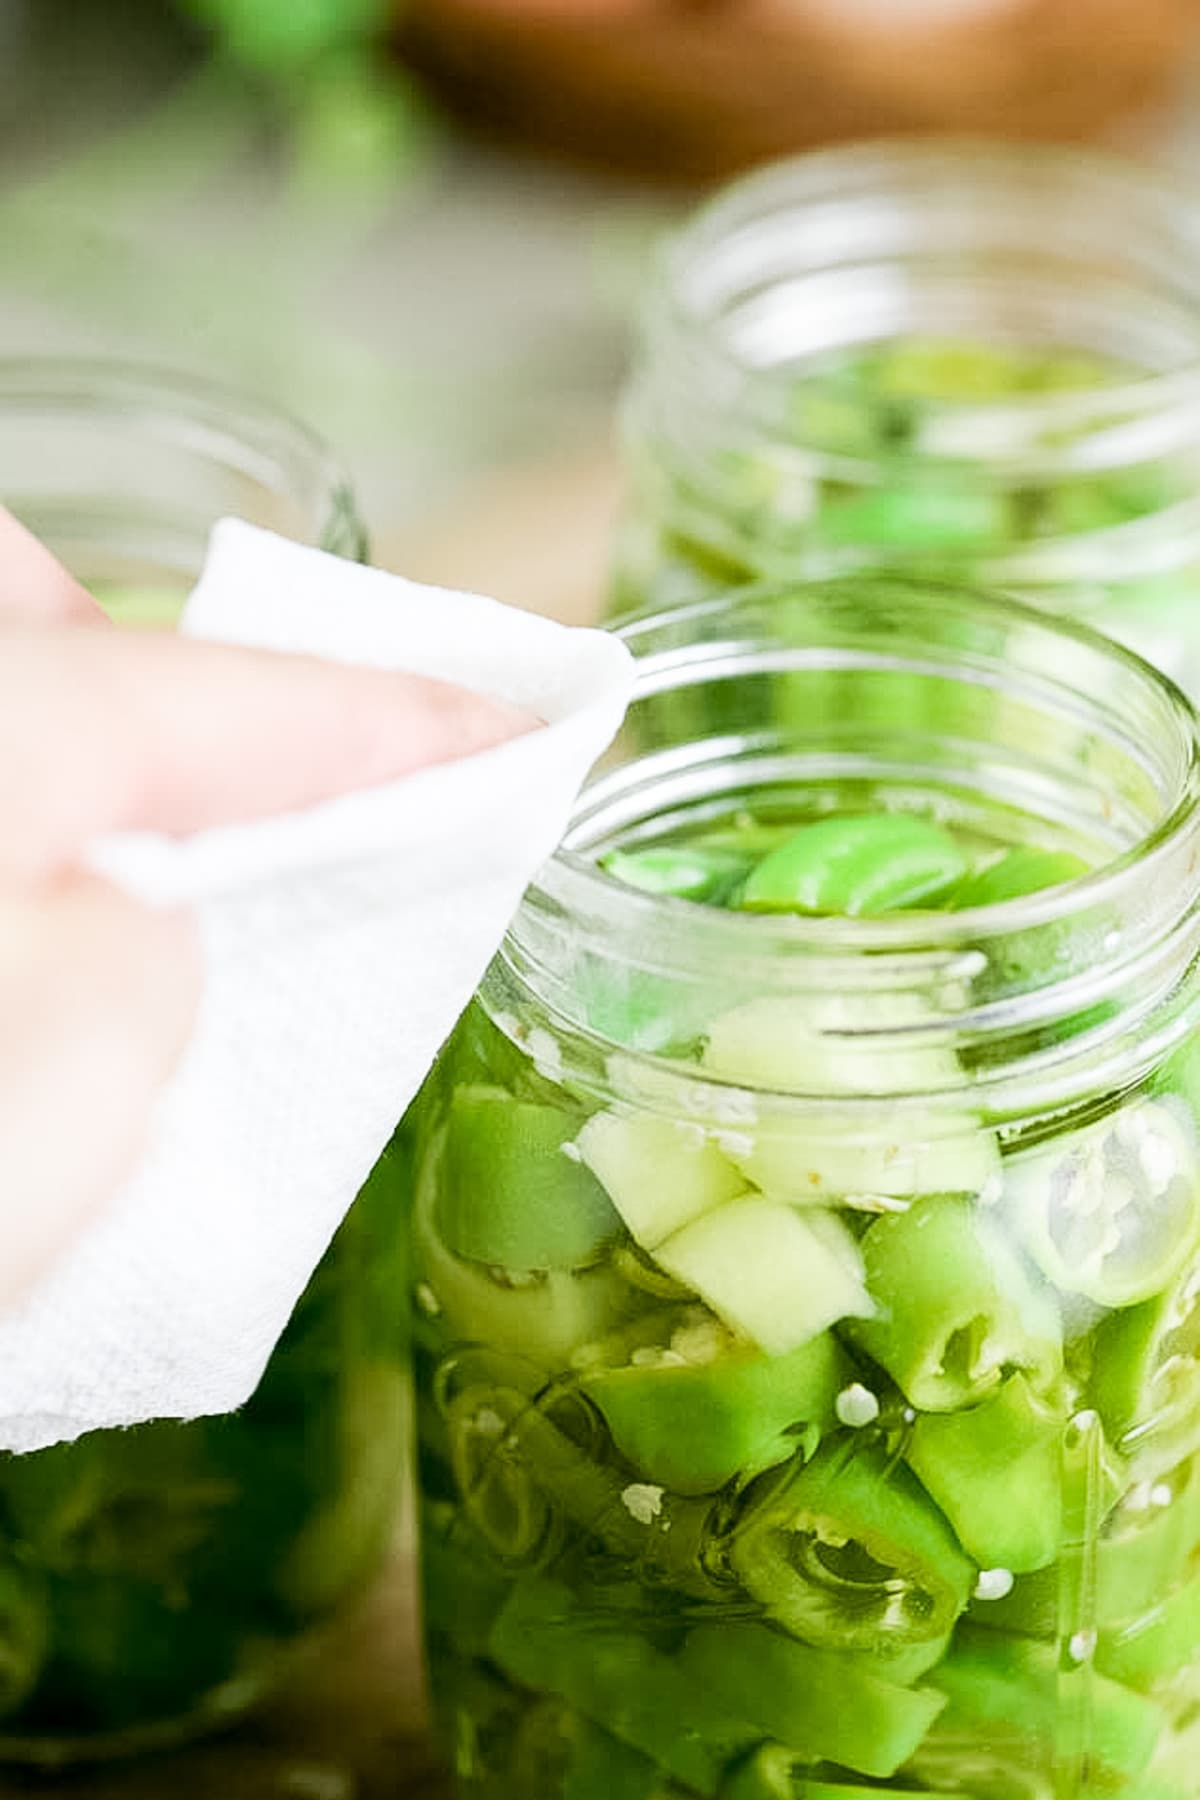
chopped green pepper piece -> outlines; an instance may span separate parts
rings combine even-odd
[[[533,1564],[544,1554],[560,1514],[597,1539],[645,1582],[664,1584],[703,1599],[713,1599],[717,1588],[705,1565],[711,1526],[711,1502],[669,1495],[660,1485],[629,1482],[620,1472],[596,1460],[554,1424],[537,1400],[508,1387],[468,1387],[451,1403],[450,1426],[455,1472],[468,1516],[494,1551],[515,1562]]]
[[[427,1315],[455,1336],[528,1358],[545,1368],[561,1367],[577,1344],[610,1332],[635,1309],[636,1295],[611,1267],[604,1265],[582,1271],[552,1270],[544,1273],[492,1271],[454,1255],[444,1246],[434,1224],[439,1158],[436,1146],[418,1173],[413,1212],[413,1277],[418,1315]]]
[[[1005,1207],[1039,1268],[1061,1291],[1082,1295],[1106,1307],[1125,1307],[1150,1298],[1172,1280],[1195,1250],[1200,1223],[1200,1171],[1193,1137],[1166,1104],[1139,1099],[1109,1117],[1010,1160],[1005,1164]]]
[[[877,1306],[875,1318],[854,1321],[848,1328],[857,1343],[890,1373],[914,1407],[940,1413],[976,1403],[998,1388],[1008,1372],[1022,1371],[1036,1392],[1048,1391],[1062,1370],[1061,1325],[1052,1296],[1029,1278],[997,1222],[966,1200],[948,1195],[920,1199],[903,1213],[884,1216],[873,1223],[861,1243],[868,1289]]]
[[[949,1702],[930,1743],[941,1737],[978,1746],[981,1736],[998,1758],[1007,1751],[1022,1768],[1038,1753],[1051,1765],[1060,1724],[1057,1657],[1053,1645],[961,1624],[950,1651],[937,1670],[937,1685]],[[1134,1778],[1147,1768],[1165,1721],[1155,1704],[1093,1670],[1090,1675],[1090,1753],[1100,1771]]]
[[[1101,1632],[1096,1649],[1096,1666],[1107,1676],[1141,1692],[1149,1692],[1160,1677],[1178,1674],[1192,1663],[1200,1648],[1200,1578],[1196,1578],[1164,1597],[1140,1618],[1124,1626]]]
[[[737,1476],[743,1482],[790,1458],[803,1440],[813,1449],[834,1421],[835,1396],[848,1378],[849,1362],[829,1332],[823,1332],[789,1353],[773,1358],[737,1341],[713,1319],[697,1325],[683,1322],[662,1350],[638,1349],[629,1365],[586,1374],[581,1385],[603,1414],[617,1448],[645,1478],[683,1495],[713,1492]]]
[[[692,844],[629,851],[613,850],[600,857],[600,866],[623,883],[649,893],[717,904],[741,879],[749,865],[749,858],[732,851]]]
[[[862,1007],[835,996],[816,1009],[798,1009],[793,1002],[768,996],[744,1003],[711,1022],[703,1055],[705,1069],[722,1079],[814,1101],[826,1097],[881,1097],[870,1109],[803,1107],[787,1118],[771,1118],[714,1133],[729,1160],[770,1197],[796,1203],[820,1203],[824,1198],[851,1196],[906,1198],[929,1193],[979,1193],[998,1173],[1000,1161],[994,1137],[971,1113],[969,1093],[964,1092],[961,1108],[914,1117],[913,1109],[887,1100],[896,1087],[896,1050],[879,1044],[873,1030],[921,1025],[921,1009],[905,1007],[887,1020],[872,1014],[868,1030]],[[966,1077],[953,1047],[942,1042],[914,1043],[905,1050],[904,1077],[914,1090],[966,1087]]]
[[[514,1585],[491,1634],[491,1656],[511,1677],[531,1688],[556,1695],[619,1740],[641,1752],[700,1795],[715,1796],[725,1765],[754,1742],[755,1731],[726,1713],[711,1695],[696,1685],[678,1661],[603,1613],[586,1612],[567,1587],[536,1577],[524,1577]]]
[[[1034,1395],[1024,1377],[1015,1373],[977,1407],[946,1414],[923,1413],[914,1422],[905,1453],[908,1462],[953,1526],[962,1546],[983,1567],[1025,1573],[1045,1567],[1057,1556],[1062,1533],[1062,1481],[1060,1439],[1066,1420],[1063,1409]]]
[[[437,1219],[443,1241],[459,1258],[516,1271],[574,1269],[594,1262],[621,1229],[620,1219],[601,1185],[581,1160],[573,1142],[580,1120],[557,1107],[516,1100],[503,1088],[459,1087],[451,1101]]]
[[[1033,846],[1017,846],[1003,854],[998,860],[970,874],[954,891],[951,902],[956,910],[999,903],[1031,894],[1077,879],[1088,872],[1088,865],[1079,857],[1069,852],[1048,850]]]
[[[950,834],[929,820],[900,812],[821,819],[805,826],[758,863],[744,883],[737,903],[746,910],[866,916],[935,903],[963,879],[968,867],[966,855]]]
[[[869,1315],[873,1306],[863,1284],[861,1259],[854,1237],[837,1214],[818,1207],[802,1211],[760,1195],[747,1195],[709,1212],[660,1244],[654,1253],[660,1266],[703,1298],[726,1323],[772,1355],[786,1355],[843,1318]]]
[[[728,1557],[734,1574],[774,1619],[799,1638],[834,1649],[897,1650],[942,1636],[965,1607],[976,1572],[956,1541],[947,1522],[904,1464],[890,1459],[879,1443],[845,1438],[822,1448],[810,1464],[764,1477],[749,1493],[747,1506],[729,1538]]]
[[[1189,1453],[1200,1441],[1200,1264],[1190,1265],[1154,1297],[1114,1312],[1100,1322],[1094,1337],[1090,1394],[1111,1439],[1137,1466],[1152,1461],[1161,1467]]]
[[[701,1127],[644,1112],[633,1114],[604,1110],[593,1115],[579,1133],[577,1145],[584,1164],[602,1184],[630,1234],[641,1247],[652,1251],[665,1239],[704,1214],[745,1191],[746,1181]]]
[[[780,1741],[808,1761],[829,1760],[869,1776],[888,1777],[909,1759],[944,1706],[943,1696],[930,1690],[893,1687],[851,1659],[800,1644],[761,1624],[733,1622],[698,1627],[689,1634],[678,1659],[681,1672],[722,1714],[745,1720],[755,1734]]]
[[[1096,1546],[1095,1611],[1101,1625],[1120,1625],[1142,1615],[1176,1584],[1200,1537],[1200,1476],[1192,1460],[1163,1475],[1136,1481],[1106,1519]]]

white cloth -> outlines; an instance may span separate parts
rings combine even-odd
[[[496,949],[524,888],[558,843],[587,770],[618,729],[632,686],[632,659],[605,633],[567,628],[479,597],[430,589],[300,547],[233,520],[219,524],[181,629],[194,636],[305,652],[452,679],[532,709],[547,726],[485,753],[289,815],[176,839],[129,833],[96,843],[90,864],[150,902],[195,905],[206,959],[206,989],[193,1040],[161,1104],[144,1162],[107,1213],[19,1310],[0,1323],[0,1447],[26,1452],[101,1427],[230,1411],[248,1399],[309,1276]]]

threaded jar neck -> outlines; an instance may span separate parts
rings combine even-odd
[[[527,895],[491,979],[491,1004],[506,1008],[514,994],[532,998],[585,1061],[617,1053],[669,1065],[672,1045],[638,1038],[639,996],[649,992],[686,1041],[735,1007],[767,997],[791,1004],[833,1042],[851,1038],[892,1059],[889,1093],[937,1102],[945,1069],[913,1049],[950,1046],[997,1111],[1076,1103],[1089,1083],[1125,1084],[1190,1031],[1200,1000],[1190,971],[1200,937],[1200,745],[1193,708],[1163,676],[1100,637],[1009,601],[897,579],[756,588],[633,622],[623,633],[640,660],[639,688],[619,745],[583,793],[564,847]],[[1013,828],[1093,847],[1091,873],[1037,894],[953,913],[909,912],[872,919],[752,916],[651,896],[625,887],[595,866],[597,852],[671,823],[754,810],[780,796],[845,788],[968,818],[1003,817]]]

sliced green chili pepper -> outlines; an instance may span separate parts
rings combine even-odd
[[[726,1323],[773,1355],[786,1355],[843,1318],[868,1315],[873,1309],[862,1280],[862,1265],[855,1239],[838,1215],[817,1207],[801,1212],[783,1203],[753,1194],[728,1203],[702,1216],[660,1244],[654,1253],[660,1266],[703,1298]]]
[[[822,1448],[810,1464],[764,1477],[749,1494],[746,1508],[730,1536],[727,1553],[731,1569],[772,1618],[803,1640],[835,1649],[896,1650],[941,1637],[966,1605],[976,1573],[944,1518],[904,1464],[889,1459],[880,1444],[845,1438]]]
[[[848,1359],[827,1331],[786,1354],[772,1358],[738,1342],[713,1319],[697,1325],[683,1322],[661,1350],[635,1350],[632,1364],[586,1374],[581,1385],[603,1415],[618,1449],[645,1478],[683,1495],[713,1492],[737,1476],[744,1482],[792,1456],[803,1441],[811,1452],[834,1421],[836,1396],[849,1377]]]
[[[577,1344],[609,1333],[636,1309],[639,1297],[608,1265],[580,1271],[554,1270],[545,1273],[492,1271],[453,1255],[442,1242],[435,1227],[439,1159],[436,1145],[417,1176],[413,1215],[413,1277],[417,1314],[450,1338],[486,1342],[497,1350],[524,1356],[546,1368],[562,1367]]]
[[[931,1412],[949,1411],[981,1401],[1012,1371],[1023,1372],[1037,1393],[1049,1390],[1062,1368],[1061,1325],[1052,1296],[1028,1277],[998,1224],[986,1213],[961,1198],[942,1196],[917,1201],[903,1213],[884,1216],[873,1223],[861,1243],[868,1290],[876,1304],[876,1315],[847,1327],[856,1342],[890,1373],[914,1407]]]
[[[865,1025],[862,1006],[834,997],[814,1011],[800,1011],[793,1002],[764,997],[741,1005],[710,1023],[703,1055],[704,1068],[724,1080],[803,1097],[808,1103],[791,1117],[769,1117],[713,1132],[724,1152],[744,1175],[772,1197],[804,1204],[842,1196],[901,1198],[933,1193],[979,1193],[997,1175],[1000,1161],[994,1138],[972,1115],[965,1076],[954,1049],[945,1043],[914,1043],[904,1049],[905,1080],[914,1090],[964,1088],[961,1108],[915,1116],[911,1108],[887,1102],[896,1085],[896,1048],[881,1048]],[[821,1108],[811,1102],[825,1098],[881,1097],[878,1105],[856,1109]],[[906,1007],[888,1020],[873,1019],[874,1026],[920,1026],[921,1010]]]
[[[1054,1757],[1060,1718],[1057,1656],[1053,1646],[964,1624],[960,1626],[950,1651],[937,1670],[937,1686],[950,1702],[933,1735],[978,1745],[982,1736],[990,1752],[1000,1758],[1006,1751],[1023,1767],[1039,1751],[1049,1765]],[[1166,1720],[1156,1705],[1093,1669],[1089,1677],[1089,1755],[1099,1770],[1134,1778],[1146,1769]]]
[[[717,904],[741,880],[751,861],[745,854],[691,843],[629,851],[613,850],[598,859],[605,871],[624,883],[649,893]]]
[[[747,1182],[701,1127],[644,1112],[635,1114],[606,1111],[595,1114],[580,1131],[576,1145],[584,1164],[599,1181],[637,1244],[651,1251],[666,1238],[704,1214],[745,1191]]]
[[[726,1713],[715,1700],[692,1680],[677,1660],[605,1615],[585,1610],[567,1587],[536,1577],[525,1577],[515,1584],[492,1632],[491,1656],[512,1678],[533,1689],[558,1696],[591,1721],[651,1759],[697,1793],[712,1797],[717,1791],[724,1766],[754,1743],[754,1730]]]
[[[1005,1208],[1043,1274],[1064,1292],[1081,1294],[1104,1306],[1125,1307],[1150,1298],[1171,1281],[1195,1250],[1200,1224],[1200,1171],[1193,1139],[1168,1106],[1152,1100],[1134,1101],[1102,1121],[1009,1160],[1005,1166]]]
[[[705,1569],[712,1526],[710,1502],[669,1495],[660,1485],[628,1481],[620,1472],[595,1459],[555,1425],[544,1409],[553,1404],[503,1386],[467,1388],[452,1401],[449,1421],[456,1475],[467,1515],[493,1550],[517,1563],[535,1564],[547,1554],[560,1515],[600,1541],[643,1582],[664,1584],[699,1598],[711,1599],[722,1591]]]
[[[909,1759],[944,1706],[943,1696],[931,1690],[893,1687],[850,1659],[801,1644],[763,1625],[735,1622],[701,1626],[690,1633],[679,1656],[679,1669],[724,1715],[746,1720],[753,1732],[781,1742],[808,1761],[829,1760],[873,1777],[888,1777]]]
[[[1113,1630],[1142,1617],[1175,1586],[1200,1537],[1200,1483],[1190,1462],[1165,1476],[1137,1482],[1110,1512],[1094,1542],[1094,1586],[1088,1609],[1102,1628]],[[981,1625],[1048,1640],[1061,1633],[1060,1565],[1053,1565],[1015,1580],[1011,1590],[993,1599],[978,1597],[971,1602],[970,1617]]]
[[[1174,1675],[1187,1668],[1200,1652],[1200,1578],[1195,1578],[1184,1586],[1168,1594],[1138,1619],[1122,1627],[1100,1632],[1096,1653],[1096,1666],[1107,1676],[1141,1692],[1148,1692],[1161,1677]]]
[[[1161,1467],[1189,1453],[1200,1441],[1200,1262],[1194,1262],[1151,1299],[1115,1312],[1101,1321],[1094,1334],[1090,1395],[1110,1437],[1137,1467],[1151,1460]]]
[[[1064,1409],[1035,1395],[1022,1375],[1014,1374],[993,1394],[973,1408],[946,1414],[924,1413],[915,1420],[905,1451],[906,1459],[953,1526],[962,1546],[983,1567],[1026,1573],[1047,1566],[1057,1556],[1062,1533],[1062,1481],[1060,1439],[1067,1420]]]
[[[1003,854],[999,859],[972,873],[955,889],[951,900],[955,910],[994,904],[1035,893],[1076,879],[1088,872],[1088,865],[1079,857],[1069,852],[1048,850],[1033,846],[1017,846]]]
[[[620,1220],[602,1186],[581,1160],[573,1141],[579,1129],[578,1117],[558,1108],[516,1100],[502,1088],[459,1087],[451,1101],[437,1214],[438,1229],[449,1250],[463,1259],[516,1271],[574,1269],[595,1261],[621,1230]]]
[[[1120,1625],[1140,1617],[1175,1586],[1200,1537],[1200,1479],[1193,1459],[1164,1475],[1140,1480],[1128,1490],[1105,1520],[1096,1548],[1095,1613],[1101,1625]]]
[[[755,911],[870,916],[915,906],[934,905],[963,879],[969,867],[965,853],[948,832],[931,821],[901,812],[820,819],[799,829],[792,838],[766,856],[747,877],[737,901],[742,908]]]

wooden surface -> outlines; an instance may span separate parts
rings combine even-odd
[[[233,1732],[187,1749],[78,1773],[43,1775],[0,1769],[2,1800],[438,1800],[449,1800],[449,1791],[427,1738],[418,1646],[410,1521],[400,1525],[393,1560],[374,1593],[313,1657],[280,1697]],[[513,471],[467,497],[451,518],[434,519],[407,536],[374,531],[376,561],[418,579],[492,593],[512,603],[582,624],[595,617],[617,487],[611,457],[600,450],[556,466]]]

